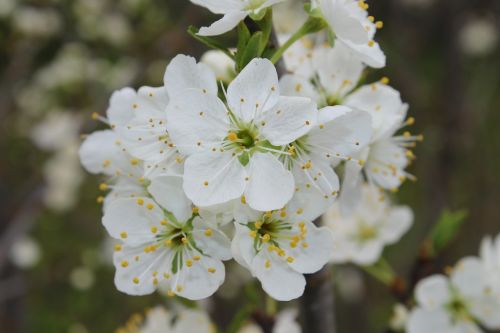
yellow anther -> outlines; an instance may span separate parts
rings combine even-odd
[[[122,261],[121,263],[121,267],[126,268],[124,267],[128,267],[129,264],[128,261]]]
[[[128,236],[127,232],[122,232],[121,231],[120,236],[122,239],[126,239]]]
[[[295,86],[295,90],[298,94],[302,89],[302,86],[300,83]]]
[[[142,198],[138,198],[136,201],[136,203],[140,206],[142,206],[144,204],[144,200]]]
[[[199,208],[197,207],[193,207],[192,210],[193,215],[194,214],[198,214],[199,212]]]
[[[138,177],[138,181],[141,183],[145,182],[145,178],[144,177],[140,177],[139,179]]]
[[[183,288],[181,285],[179,285],[176,287],[176,291],[178,292],[182,292]]]
[[[241,196],[240,200],[243,205],[247,204],[246,203],[246,197],[245,196]]]
[[[302,245],[303,248],[308,248],[309,246],[307,242],[303,242]]]
[[[297,244],[297,242],[293,241],[291,242],[290,243],[290,247],[292,248],[296,248]]]
[[[216,272],[216,269],[212,267],[209,267],[207,270],[208,272],[213,274],[214,273]]]
[[[109,187],[108,184],[104,183],[102,183],[99,185],[99,189],[102,191],[106,191]]]
[[[387,77],[382,77],[380,81],[382,84],[386,85],[390,83],[390,79]]]
[[[374,22],[375,20],[376,19],[372,16],[368,16],[368,20],[371,22]]]
[[[156,287],[158,284],[158,279],[154,278],[153,281],[153,283]]]
[[[249,232],[250,237],[255,238],[257,237],[257,232],[254,230],[253,230]]]
[[[91,117],[93,120],[97,120],[99,118],[99,114],[97,112],[93,112],[91,115]]]
[[[195,255],[194,257],[193,255],[193,260],[198,261],[202,258],[201,257],[197,255]]]
[[[324,124],[320,124],[319,127],[320,129],[324,129],[325,125],[324,127]]]
[[[375,44],[376,43],[372,40],[371,39],[368,43],[369,48],[370,47],[373,47]]]
[[[238,138],[238,137],[236,133],[232,132],[231,131],[228,135],[227,139],[228,137],[228,141],[229,140],[233,142],[239,139]]]
[[[288,258],[287,256],[287,262],[289,263],[293,263],[295,259],[293,257],[289,256]]]
[[[109,160],[104,160],[102,165],[106,168],[107,166],[108,168],[111,163],[111,161]]]
[[[378,29],[382,29],[384,25],[382,21],[377,21],[375,24],[376,28]]]
[[[277,249],[277,252],[279,256],[283,257],[287,254],[286,253],[285,251],[281,249]]]
[[[130,161],[131,165],[135,165],[134,166],[138,164],[139,162],[139,160],[137,159],[133,159]]]
[[[287,216],[287,214],[286,210],[282,210],[280,213],[280,216],[283,218]]]
[[[407,157],[412,159],[416,157],[415,156],[414,154],[411,150],[407,150],[405,154],[406,156]]]
[[[188,239],[186,237],[182,237],[181,240],[181,241],[183,244],[187,244],[188,243]]]
[[[167,292],[167,296],[170,297],[174,297],[175,295],[175,294],[170,288]]]
[[[203,185],[206,186],[210,185],[209,184],[209,182],[208,181],[204,181]]]
[[[186,263],[187,267],[192,267],[193,263],[193,261],[191,260],[187,260]]]
[[[296,214],[301,215],[303,213],[303,209],[302,208],[298,208],[296,212]]]
[[[122,245],[118,244],[117,243],[114,247],[114,251],[119,252],[122,250]]]
[[[204,233],[206,237],[210,237],[214,234],[213,233],[212,229],[206,229]]]
[[[263,222],[259,220],[255,222],[255,227],[257,230],[261,229],[261,228],[263,224]]]
[[[147,207],[148,210],[152,210],[154,208],[154,204],[150,203],[148,203],[146,207]]]
[[[164,241],[164,245],[170,247],[172,244],[172,240],[170,239],[168,239]]]
[[[359,167],[360,166],[364,166],[366,162],[363,160],[358,160]]]
[[[166,226],[168,223],[168,221],[164,219],[165,220],[163,220],[159,223],[163,226]]]
[[[100,197],[97,197],[96,201],[98,204],[102,204],[104,201],[104,197],[102,196],[98,196]]]
[[[262,236],[262,241],[265,242],[269,242],[271,238],[272,237],[268,234],[264,234],[266,235]]]
[[[395,193],[399,192],[399,188],[394,188],[390,189],[391,192]]]
[[[271,267],[271,263],[270,260],[266,260],[265,264],[265,268],[269,269]]]
[[[410,126],[414,124],[415,123],[415,119],[414,117],[410,117],[406,120],[406,124]]]
[[[264,216],[267,218],[272,218],[272,212],[270,211],[268,211],[264,213]]]
[[[312,165],[311,161],[307,161],[303,166],[303,169],[309,169],[313,166]]]
[[[163,276],[165,279],[168,279],[172,276],[168,273],[164,273]]]
[[[151,232],[153,233],[157,233],[158,232],[158,228],[154,226],[152,227],[151,228]]]
[[[139,284],[140,280],[139,282],[139,278],[135,277],[133,279],[133,283],[135,284]]]

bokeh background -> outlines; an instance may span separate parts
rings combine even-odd
[[[100,224],[101,208],[97,203],[99,179],[85,174],[79,163],[77,153],[82,135],[102,126],[90,118],[93,112],[104,113],[112,90],[125,86],[160,85],[168,60],[180,52],[200,57],[206,49],[185,33],[188,25],[202,26],[214,19],[208,12],[185,1],[159,0],[0,0],[0,332],[57,332],[80,333],[112,332],[132,314],[165,301],[162,296],[130,297],[115,291],[110,245]],[[387,256],[402,276],[410,271],[423,240],[444,208],[468,210],[468,217],[458,237],[439,257],[434,269],[439,270],[465,255],[477,253],[480,240],[486,234],[497,234],[500,230],[500,53],[500,0],[379,0],[370,2],[372,15],[386,23],[378,38],[388,57],[388,67],[372,73],[374,77],[388,76],[410,106],[410,113],[417,121],[413,131],[424,134],[425,140],[416,150],[418,158],[410,170],[418,179],[417,183],[403,185],[397,200],[414,207],[416,218],[414,228],[400,243],[387,250]],[[386,288],[353,267],[336,268],[338,332],[382,332],[387,325],[394,300]],[[228,324],[245,296],[257,302],[260,295],[251,283],[241,289],[239,272],[235,271],[211,305],[214,319],[223,326]]]

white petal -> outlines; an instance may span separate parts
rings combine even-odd
[[[257,123],[261,125],[260,130],[262,135],[272,144],[278,146],[285,145],[295,140],[309,132],[317,122],[317,111],[315,103],[308,98],[300,97],[287,97],[281,96],[274,108],[262,114]]]
[[[227,136],[229,124],[229,120],[225,106],[218,97],[195,89],[185,91],[171,100],[167,110],[168,121],[167,128],[172,140],[180,152],[188,155],[196,152],[209,150],[213,147],[219,147],[222,140]]]
[[[392,136],[395,130],[400,126],[406,115],[407,105],[402,102],[400,93],[391,87],[380,83],[374,83],[376,84],[366,85],[358,89],[348,96],[344,102],[344,104],[352,108],[364,111],[370,113],[374,132],[372,141],[380,140],[380,138]]]
[[[201,63],[196,63],[196,60],[192,57],[184,55],[179,55],[173,58],[167,67],[164,77],[164,84],[170,98],[174,98],[185,90],[193,88],[201,90],[213,95],[217,95],[218,88],[215,75],[208,65]]]
[[[398,188],[404,180],[405,176],[404,170],[409,162],[406,156],[406,151],[391,140],[382,140],[370,145],[370,152],[365,165],[365,170],[369,179],[378,186],[385,189],[391,189]]]
[[[353,154],[359,151],[369,142],[371,135],[371,122],[370,115],[362,111],[351,111],[340,116],[330,121],[323,123],[320,122],[320,127],[310,132],[307,138],[308,142],[313,148],[315,152],[320,153],[325,157],[332,159],[336,157],[343,158],[352,157]],[[335,114],[337,111],[330,107],[320,110],[320,117],[325,117],[322,113],[331,113]]]
[[[384,245],[381,241],[377,239],[372,239],[374,240],[366,241],[353,247],[353,251],[351,254],[351,260],[357,264],[362,266],[366,266],[375,264],[380,258],[384,249]]]
[[[366,43],[368,42],[368,35],[362,24],[361,19],[353,15],[349,7],[350,2],[332,1],[320,1],[320,7],[324,16],[338,38],[350,41],[357,44]]]
[[[351,49],[358,58],[367,65],[374,68],[381,68],[385,67],[386,63],[386,57],[384,53],[381,49],[379,44],[376,42],[374,42],[373,46],[369,46],[368,43],[364,44],[357,44],[350,42],[346,40],[339,40],[339,42],[343,42],[347,47]]]
[[[191,2],[197,5],[207,8],[212,12],[216,14],[224,14],[228,12],[235,11],[243,9],[245,5],[245,1],[231,0],[191,0]]]
[[[209,27],[203,27],[199,30],[198,35],[203,36],[215,36],[223,34],[230,31],[238,25],[238,23],[242,21],[249,14],[245,11],[235,11],[226,13],[221,19],[211,24]]]
[[[160,222],[165,218],[162,209],[149,198],[129,198],[127,199],[119,199],[110,204],[105,213],[102,220],[103,224],[111,237],[122,240],[126,244],[133,246],[151,242],[156,239],[156,234],[151,231],[152,227],[160,228]]]
[[[144,247],[146,245],[133,247],[127,245],[123,245],[120,251],[114,253],[114,264],[116,268],[115,279],[115,284],[118,290],[131,295],[143,295],[150,294],[156,290],[155,277],[152,273],[157,272],[162,276],[164,272],[164,268],[166,263],[170,264],[170,253],[163,249],[147,253],[144,252]]]
[[[489,330],[494,331],[500,329],[500,316],[498,315],[500,312],[500,302],[497,296],[491,295],[484,295],[483,297],[472,299],[474,300],[469,301],[470,306],[470,310],[474,317],[478,319],[481,324]]]
[[[213,226],[204,221],[200,218],[195,218],[193,222],[193,229],[192,233],[197,246],[200,249],[207,255],[216,259],[223,260],[228,260],[232,258],[230,249],[231,243],[228,237],[215,226]],[[209,234],[207,234],[207,230],[211,230]]]
[[[174,328],[171,333],[186,333],[190,332],[203,333],[214,333],[213,326],[207,314],[204,311],[187,309],[180,312]],[[155,333],[159,333],[165,330],[164,326],[162,331],[155,331]]]
[[[275,67],[269,60],[257,58],[251,61],[240,73],[229,86],[227,92],[227,101],[230,108],[237,118],[241,119],[246,122],[251,121],[259,113],[270,109],[275,106],[278,101],[279,95],[279,87],[278,76]]]
[[[322,86],[326,91],[330,97],[336,96],[338,98],[342,98],[354,88],[360,79],[364,67],[361,61],[346,47],[340,43],[336,43],[333,48],[321,48],[314,52],[313,57],[313,65],[319,77]]]
[[[467,297],[478,297],[484,292],[485,286],[483,277],[485,273],[481,261],[475,257],[467,257],[460,260],[456,265],[450,278],[451,282],[461,294]]]
[[[232,240],[231,247],[232,254],[237,263],[246,268],[251,270],[251,264],[253,259],[255,255],[255,251],[253,245],[254,240],[249,234],[250,230],[245,226],[235,223],[235,234]]]
[[[254,259],[252,262],[252,270],[261,283],[265,292],[278,301],[288,301],[300,297],[304,291],[306,282],[304,277],[301,273],[297,272],[290,267],[285,260],[266,250],[262,250]]]
[[[172,286],[172,290],[179,296],[192,300],[198,300],[210,297],[220,286],[223,282],[225,277],[225,268],[223,264],[220,260],[201,255],[200,261],[194,261],[193,265],[189,268],[185,263],[181,270],[174,276],[174,283]]]
[[[309,245],[305,248],[299,244],[294,249],[287,245],[287,254],[294,258],[293,262],[289,264],[293,269],[301,273],[310,274],[319,271],[331,258],[333,250],[333,240],[330,229],[324,228],[319,228],[310,222],[305,222],[307,233],[304,241]]]
[[[355,162],[347,162],[345,165],[343,181],[342,183],[339,200],[340,207],[342,214],[346,216],[350,216],[355,211],[356,207],[360,204],[361,200],[361,193],[362,187],[363,177],[361,172],[363,168],[359,163]]]
[[[294,179],[292,173],[286,169],[282,163],[273,155],[269,153],[260,153],[256,152],[250,159],[249,172],[249,179],[248,184],[245,190],[245,197],[250,207],[256,210],[263,211],[269,211],[282,208],[292,198],[294,191]]]
[[[149,192],[162,207],[173,213],[176,218],[180,221],[185,221],[191,217],[192,213],[191,201],[185,196],[183,189],[183,179],[179,176],[159,176],[152,179],[148,189]]]
[[[110,99],[110,103],[109,107],[106,112],[109,122],[111,126],[123,126],[133,117],[134,113],[134,107],[133,107],[136,102],[137,94],[135,90],[131,88],[124,88],[114,92]]]
[[[187,197],[191,199],[196,206],[209,206],[226,202],[241,197],[245,188],[246,182],[245,183],[246,172],[237,157],[233,157],[230,152],[208,152],[192,155],[186,159],[185,165],[184,182],[183,187]]]
[[[381,235],[386,242],[390,244],[397,242],[408,230],[411,226],[413,221],[413,213],[410,207],[404,206],[399,206],[391,209],[388,215],[381,231]]]
[[[422,306],[426,308],[431,309],[439,307],[447,303],[451,298],[450,290],[449,281],[445,276],[441,275],[434,275],[420,281],[417,285],[415,291],[415,296],[418,303]]]
[[[296,320],[298,315],[297,311],[294,309],[288,309],[280,312],[277,317],[275,325],[273,329],[273,333],[301,333],[302,329]]]
[[[428,310],[420,308],[416,308],[416,309],[412,311],[409,317],[406,325],[406,329],[408,333],[427,333],[434,332],[451,333],[452,325],[451,318],[447,312],[443,309]]]
[[[117,200],[126,198],[146,196],[149,195],[144,187],[143,183],[136,178],[124,177],[118,177],[115,183],[113,183],[111,192],[106,195],[105,200],[103,206],[103,211],[107,211],[108,208],[111,203]]]
[[[309,80],[299,75],[294,75],[288,74],[283,76],[280,80],[280,91],[283,96],[298,96],[307,97],[320,104],[324,103],[321,99],[320,95],[317,92],[315,87],[311,84]]]

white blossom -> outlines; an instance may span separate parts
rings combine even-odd
[[[210,50],[205,52],[199,61],[209,66],[215,74],[217,79],[226,83],[230,83],[232,79],[236,76],[235,69],[235,64],[234,60],[230,58],[227,54],[219,50]]]
[[[167,128],[173,142],[180,153],[186,155],[184,174],[184,190],[195,205],[203,207],[224,203],[245,196],[247,203],[254,209],[264,211],[282,208],[292,197],[294,190],[294,180],[292,174],[277,158],[282,154],[286,154],[284,146],[307,133],[316,122],[317,113],[315,104],[307,98],[280,96],[276,70],[270,61],[265,59],[253,59],[227,88],[227,105],[211,93],[194,89],[187,90],[171,99],[167,111]]]
[[[419,282],[415,290],[415,295],[418,306],[411,311],[406,327],[408,333],[421,333],[432,332],[455,333],[484,332],[477,324],[491,330],[500,329],[500,300],[499,295],[494,295],[485,281],[485,276],[482,264],[476,257],[468,257],[461,260],[452,271],[449,278],[442,275],[434,275]]]
[[[392,206],[387,197],[377,189],[365,184],[362,189],[361,202],[349,217],[342,214],[339,203],[334,204],[323,217],[323,223],[332,230],[334,245],[332,262],[337,263],[353,262],[359,265],[370,265],[376,263],[380,257],[385,246],[396,243],[409,229],[413,221],[412,211],[407,206]]]
[[[39,261],[41,256],[41,252],[39,244],[32,238],[28,236],[23,236],[15,241],[9,251],[9,257],[12,263],[18,267],[22,269],[27,269],[32,267],[36,265]]]
[[[102,221],[108,232],[113,238],[122,240],[122,244],[115,247],[114,263],[116,268],[115,283],[119,291],[132,295],[143,295],[152,293],[161,285],[171,295],[177,295],[194,300],[208,297],[214,293],[224,280],[225,270],[221,260],[227,260],[231,258],[229,249],[230,241],[215,225],[211,225],[194,214],[190,214],[189,218],[183,219],[187,214],[181,193],[172,191],[174,184],[170,187],[163,184],[156,198],[170,205],[165,207],[152,198],[146,197],[131,198],[115,200],[106,210]],[[163,197],[167,192],[172,192],[169,197]]]
[[[272,329],[272,333],[301,333],[302,331],[301,326],[297,323],[297,319],[298,311],[295,309],[285,309],[278,313],[276,317],[274,325]],[[254,323],[248,323],[238,330],[238,333],[262,333],[264,332],[261,327]]]
[[[244,20],[248,15],[257,15],[267,8],[275,4],[282,2],[287,0],[191,0],[192,3],[205,7],[214,13],[224,15],[223,17],[208,27],[202,27],[199,31],[199,35],[204,36],[213,36],[225,33],[236,27],[240,21]]]
[[[323,227],[319,228],[310,222],[296,219],[292,216],[288,217],[286,209],[264,213],[259,219],[245,224],[236,224],[236,233],[232,242],[232,250],[235,260],[248,269],[261,283],[264,290],[272,297],[281,301],[288,301],[300,297],[304,291],[305,281],[303,274],[309,274],[318,271],[329,261],[332,251],[332,237],[329,230]]]
[[[336,37],[336,41],[346,46],[362,61],[369,66],[377,68],[385,67],[386,58],[378,43],[373,39],[377,29],[384,25],[381,21],[375,22],[374,16],[369,16],[367,10],[369,6],[364,0],[359,1],[355,0],[316,0],[317,5],[320,9],[325,19],[333,31]]]

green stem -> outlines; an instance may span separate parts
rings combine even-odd
[[[272,298],[270,296],[266,295],[265,302],[266,314],[271,317],[274,317],[277,313],[277,302]]]
[[[314,17],[309,17],[307,21],[303,24],[301,28],[290,37],[273,55],[270,60],[274,65],[278,62],[286,50],[301,38],[311,33],[317,32],[323,29],[327,26],[326,22],[323,19]]]

